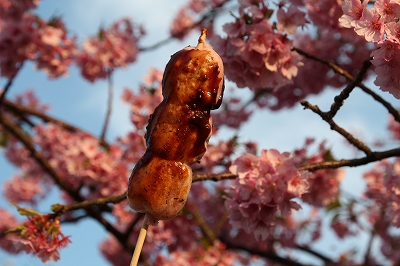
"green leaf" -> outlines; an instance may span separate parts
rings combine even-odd
[[[64,205],[58,204],[59,203],[51,205],[51,211],[55,213],[60,212],[64,207]]]
[[[342,206],[338,198],[336,200],[332,202],[328,205],[327,204],[326,209],[329,213],[329,211],[332,211],[338,208],[342,207]]]
[[[0,134],[0,146],[4,148],[5,148],[7,144],[9,139],[9,135],[6,133],[4,132]]]
[[[28,208],[19,207],[19,206],[15,204],[10,202],[10,204],[14,206],[16,208],[20,215],[25,216],[33,217],[37,215],[38,215],[40,214],[36,211],[32,209]]]

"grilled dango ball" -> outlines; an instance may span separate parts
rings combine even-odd
[[[148,224],[153,225],[157,224],[158,220],[168,220],[177,216],[185,204],[189,193],[192,181],[192,172],[191,165],[201,159],[205,152],[212,130],[212,121],[209,110],[216,109],[221,105],[224,88],[224,72],[222,60],[210,45],[206,44],[206,29],[203,29],[202,33],[198,40],[198,45],[194,47],[189,46],[172,55],[166,66],[163,77],[162,86],[163,101],[157,106],[154,112],[150,117],[145,138],[147,148],[145,153],[134,168],[130,177],[127,197],[130,207],[137,212],[146,213]]]

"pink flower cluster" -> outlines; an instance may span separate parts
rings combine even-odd
[[[198,167],[203,170],[202,172],[212,173],[215,167],[222,166],[228,163],[226,160],[230,157],[229,156],[233,154],[235,146],[234,140],[229,140],[231,141],[220,141],[215,145],[210,144],[207,146],[207,150],[203,157],[202,158]],[[195,164],[194,169],[198,168]]]
[[[17,234],[19,238],[14,239],[19,249],[24,250],[28,253],[31,253],[40,258],[45,264],[51,260],[56,262],[60,257],[59,253],[59,249],[67,246],[71,242],[68,237],[61,232],[60,225],[60,221],[58,216],[54,218],[52,215],[44,215],[36,214],[36,215],[28,217],[28,220],[10,231]]]
[[[44,126],[40,125],[35,127],[36,136],[35,142],[40,148],[41,153],[45,155],[45,158],[50,164],[71,188],[76,189],[83,186],[88,189],[82,191],[82,195],[88,198],[95,198],[109,196],[119,194],[124,192],[126,188],[127,177],[129,176],[130,168],[128,163],[123,156],[124,152],[117,146],[111,145],[108,151],[101,148],[96,138],[86,133],[72,133],[64,130],[58,126],[53,125]]]
[[[163,99],[162,92],[162,82],[163,72],[156,69],[151,68],[147,74],[144,78],[144,83],[139,87],[139,91],[136,95],[132,90],[125,88],[123,92],[122,97],[123,102],[129,103],[131,110],[131,121],[135,126],[138,131],[143,131],[148,122],[150,116],[154,111],[157,106]]]
[[[107,29],[101,29],[97,35],[90,38],[83,43],[82,51],[77,56],[77,65],[80,67],[82,76],[92,82],[98,79],[107,77],[107,73],[119,67],[126,67],[128,63],[136,62],[136,58],[139,51],[138,46],[138,41],[144,34],[144,30],[140,27],[135,26],[127,17],[114,23]]]
[[[239,1],[240,5],[239,10],[239,16],[234,22],[228,23],[223,26],[223,30],[227,35],[225,39],[218,36],[212,39],[211,43],[224,61],[226,77],[237,84],[241,88],[248,87],[253,90],[265,88],[278,88],[286,84],[291,83],[292,78],[297,75],[298,69],[302,64],[299,60],[300,58],[297,53],[291,51],[293,44],[286,36],[275,31],[269,19],[274,11],[266,7],[263,1]],[[279,30],[293,33],[298,26],[304,26],[305,22],[304,19],[300,21],[297,16],[292,13],[301,12],[294,7],[285,12],[282,8],[279,12],[278,20]]]
[[[0,223],[0,248],[12,254],[15,254],[19,252],[21,250],[19,250],[15,241],[15,235],[11,234],[6,234],[5,232],[11,229],[17,227],[18,223],[11,213],[1,208],[0,209],[0,218],[1,216]]]
[[[26,12],[21,15],[20,19],[16,20],[12,19],[0,18],[0,76],[10,78],[12,78],[23,64],[25,60],[31,60],[35,62],[37,68],[45,71],[51,79],[68,74],[68,66],[72,63],[76,51],[75,40],[68,37],[66,28],[62,22],[57,17],[47,22],[29,13]]]
[[[6,19],[21,20],[22,14],[31,9],[34,9],[39,4],[40,0],[21,0],[17,1],[13,0],[4,0],[0,1],[0,18]]]
[[[294,157],[287,153],[280,153],[276,150],[262,150],[260,157],[247,153],[234,160],[229,170],[238,176],[233,184],[226,192],[227,194],[225,204],[226,208],[232,212],[228,220],[234,228],[241,228],[247,233],[252,233],[257,240],[265,240],[268,236],[268,228],[275,224],[277,215],[286,218],[291,214],[292,209],[297,210],[302,207],[293,200],[299,198],[308,191],[308,186],[307,179],[309,172],[299,172],[296,167]]]
[[[290,2],[291,6],[287,8],[288,12],[295,10],[293,6],[304,12],[306,20],[312,23],[310,30],[301,33],[297,32],[293,37],[293,43],[294,47],[298,48],[312,55],[335,62],[341,67],[353,75],[357,74],[356,70],[359,69],[363,61],[369,58],[372,48],[364,38],[356,34],[352,29],[340,27],[338,20],[343,13],[340,1],[324,0],[317,1],[311,0],[292,0],[288,1],[280,1],[281,5],[285,6]],[[289,83],[278,88],[266,88],[262,95],[258,95],[257,104],[261,107],[266,107],[272,110],[279,110],[286,107],[291,107],[311,94],[317,94],[329,87],[339,88],[346,84],[346,80],[339,75],[333,73],[332,69],[306,57],[302,57],[301,62],[305,65],[297,68],[297,75],[294,76]],[[283,8],[280,8],[277,13],[281,13]],[[293,15],[293,20],[298,16]],[[300,23],[299,27],[305,27]]]
[[[395,159],[393,162],[386,160],[379,162],[377,166],[373,169],[369,171],[364,174],[364,178],[367,183],[367,189],[365,193],[367,197],[375,200],[376,204],[380,205],[382,209],[386,209],[386,214],[391,224],[396,227],[400,227],[400,166],[400,159]]]
[[[396,158],[397,159],[380,161],[374,168],[364,174],[364,178],[367,184],[365,195],[366,198],[373,202],[369,205],[366,214],[368,221],[374,233],[380,237],[380,252],[393,264],[397,263],[400,259],[398,236],[397,232],[400,225],[400,159]]]
[[[309,187],[307,192],[302,195],[302,201],[316,207],[325,207],[338,200],[339,194],[339,187],[340,183],[344,177],[344,171],[341,169],[320,169],[309,174],[308,179]],[[307,165],[315,163],[324,162],[333,160],[331,152],[326,146],[325,140],[318,145],[318,151],[312,153],[312,156],[308,155],[310,147],[315,141],[314,139],[307,139],[304,146],[300,149],[295,150],[294,154],[296,158],[296,165],[299,166]]]
[[[377,0],[371,9],[368,8],[368,1],[352,0],[343,0],[343,9],[344,15],[338,20],[343,27],[353,28],[357,34],[364,37],[367,41],[377,43],[379,48],[370,54],[373,58],[372,63],[375,67],[375,72],[377,77],[374,83],[383,91],[387,91],[400,100],[400,78],[398,74],[398,66],[400,63],[400,58],[399,54],[400,48],[400,25],[398,22],[400,18],[400,0]]]
[[[245,123],[250,117],[253,112],[252,110],[246,109],[246,104],[237,96],[232,96],[233,91],[229,91],[229,97],[225,97],[222,105],[219,109],[219,111],[213,112],[212,115],[213,123],[213,127],[217,129],[223,126],[226,126],[235,129],[239,129],[243,123]]]

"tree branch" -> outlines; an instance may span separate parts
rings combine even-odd
[[[323,162],[311,164],[297,168],[300,170],[315,171],[321,169],[334,169],[346,166],[354,167],[368,164],[369,163],[379,161],[387,158],[394,157],[400,157],[400,148],[398,148],[380,152],[372,152],[371,154],[361,158],[353,159],[344,159],[337,161]]]
[[[320,116],[321,118],[329,124],[331,129],[337,132],[341,135],[348,140],[348,142],[352,144],[359,149],[363,151],[369,156],[372,152],[368,146],[348,132],[344,129],[339,126],[333,121],[332,117],[333,117],[331,113],[329,112],[322,112],[319,108],[319,107],[315,105],[311,105],[309,102],[305,101],[300,101],[301,105],[304,106],[304,109],[309,109]]]
[[[327,66],[332,69],[335,73],[339,74],[346,78],[349,82],[353,82],[354,78],[351,74],[334,63],[328,60],[326,60],[310,54],[298,48],[293,48],[293,50],[304,56],[309,59],[319,62]],[[398,111],[389,103],[366,86],[361,82],[360,81],[357,85],[357,86],[366,93],[373,97],[374,99],[382,104],[394,118],[396,121],[400,123],[400,115]]]
[[[343,104],[344,100],[348,98],[353,89],[362,81],[363,77],[371,65],[370,59],[364,61],[362,66],[360,70],[357,74],[355,78],[341,91],[341,93],[334,98],[334,102],[331,106],[330,110],[327,114],[332,118],[334,117],[340,108]]]
[[[23,114],[27,114],[35,116],[41,119],[45,122],[52,123],[57,125],[71,132],[83,132],[87,134],[92,134],[85,132],[85,131],[65,122],[61,120],[55,118],[51,116],[45,114],[32,108],[31,108],[6,100],[3,101],[3,106],[24,119],[26,119],[25,115]],[[108,149],[109,145],[105,140],[99,140],[100,144],[104,147]]]
[[[217,238],[214,231],[211,228],[204,219],[203,217],[198,210],[197,206],[194,205],[189,202],[185,203],[191,206],[189,211],[193,216],[197,223],[201,229],[201,230],[211,245],[213,243]]]
[[[238,176],[237,175],[230,173],[223,173],[219,174],[197,174],[193,175],[192,182],[206,181],[209,180],[216,182],[224,180],[234,179]]]
[[[275,252],[271,251],[267,251],[257,250],[252,248],[250,249],[244,246],[233,243],[223,240],[221,240],[226,246],[229,250],[230,249],[245,251],[253,255],[257,255],[259,256],[275,262],[280,263],[283,265],[294,266],[303,266],[303,264],[299,263],[288,258],[284,258],[277,255]]]
[[[296,248],[299,248],[297,249],[301,250],[315,256],[316,257],[324,261],[324,263],[329,265],[334,263],[331,259],[320,253],[313,250],[306,246],[298,245],[297,243]]]
[[[15,78],[19,72],[20,69],[22,68],[23,64],[22,62],[21,64],[18,68],[16,73],[8,80],[1,95],[0,96],[0,108],[1,106],[2,105],[4,100],[5,100],[5,96],[8,91],[10,88]]]
[[[100,141],[103,142],[105,141],[105,137],[107,130],[109,122],[111,115],[112,110],[113,92],[112,73],[112,71],[110,70],[108,71],[107,72],[108,88],[108,92],[107,109],[105,119],[100,137]]]
[[[119,195],[101,198],[99,198],[91,200],[85,200],[77,203],[66,205],[57,205],[57,204],[52,207],[56,213],[64,213],[80,209],[86,209],[92,206],[99,205],[104,205],[110,203],[118,203],[126,199],[126,192],[123,193]]]

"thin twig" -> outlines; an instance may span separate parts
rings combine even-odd
[[[380,96],[373,91],[367,87],[362,85],[363,84],[359,84],[359,88],[369,95],[375,99],[373,100],[375,100],[383,105],[393,117],[396,121],[400,123],[400,115],[399,111],[394,108],[390,103],[386,101]]]
[[[82,132],[86,134],[91,134],[83,130],[72,125],[61,120],[45,114],[44,113],[29,107],[24,106],[20,104],[11,101],[5,100],[3,102],[3,106],[7,108],[9,110],[18,115],[23,119],[27,119],[26,118],[23,114],[27,114],[35,116],[43,120],[44,122],[56,124],[57,125],[68,131],[73,132]],[[108,148],[109,144],[104,140],[100,141],[100,143],[103,147]]]
[[[215,234],[214,232],[204,219],[203,217],[198,210],[197,206],[189,202],[186,204],[189,204],[190,208],[190,212],[193,216],[200,228],[211,245],[217,239]]]
[[[315,256],[324,261],[325,264],[331,265],[334,262],[331,259],[314,250],[313,250],[309,247],[297,244],[296,247],[297,248],[300,250],[301,250]]]
[[[331,113],[329,112],[322,112],[319,108],[319,107],[315,105],[311,105],[309,102],[305,101],[300,101],[301,105],[304,106],[304,109],[309,109],[320,116],[320,117],[330,125],[331,129],[337,132],[347,139],[349,143],[353,144],[354,146],[363,151],[368,155],[372,153],[371,149],[360,140],[356,138],[351,134],[341,127],[336,124],[333,120],[332,117],[333,117]]]
[[[182,34],[184,34],[188,32],[198,26],[202,24],[204,21],[214,19],[220,10],[222,9],[223,5],[230,1],[230,0],[226,1],[224,1],[220,4],[216,6],[215,6],[208,12],[202,16],[199,20],[195,22],[191,25],[183,29],[178,33],[174,35],[171,34],[169,37],[154,44],[146,47],[139,47],[139,51],[142,52],[152,51],[160,47],[161,46],[166,44],[173,40]]]
[[[6,84],[2,93],[0,96],[0,106],[1,106],[5,98],[6,93],[7,93],[11,86],[13,81],[13,79],[15,76],[15,75],[11,78],[10,78]]]
[[[334,98],[334,102],[331,106],[330,110],[328,113],[331,118],[333,118],[343,104],[344,100],[348,98],[352,90],[362,81],[363,77],[371,65],[370,59],[369,59],[365,61],[364,61],[362,66],[360,70],[357,74],[355,78],[343,89],[339,95]]]
[[[121,194],[120,195],[107,197],[94,199],[92,200],[86,200],[76,203],[62,206],[58,212],[64,213],[80,209],[85,209],[92,206],[99,205],[104,205],[110,203],[118,203],[126,199],[126,192],[125,192]]]
[[[16,73],[8,80],[4,88],[3,92],[0,96],[0,107],[5,99],[5,96],[8,91],[10,88],[12,84],[15,79],[15,78],[19,72],[20,68],[21,69],[23,65],[23,62],[18,68]]]
[[[195,174],[192,179],[192,182],[206,181],[208,180],[216,182],[224,180],[234,179],[238,176],[237,175],[230,173],[223,173],[219,174]]]
[[[351,159],[344,159],[336,161],[323,162],[310,164],[305,166],[299,167],[298,170],[315,171],[321,169],[334,169],[346,166],[353,167],[359,166],[378,161],[388,158],[393,157],[400,157],[400,148],[398,148],[380,152],[372,152],[371,154],[361,158]]]
[[[232,249],[236,250],[238,249],[243,251],[247,251],[249,253],[253,255],[257,255],[259,256],[275,262],[279,263],[283,265],[294,266],[302,266],[304,265],[288,258],[281,257],[276,254],[275,252],[271,251],[265,251],[259,250],[252,248],[247,248],[247,247],[223,240],[221,240],[226,246],[228,249]]]
[[[298,48],[293,48],[293,50],[306,57],[310,59],[321,63],[327,66],[332,69],[335,73],[342,75],[344,77],[350,82],[354,80],[354,77],[349,73],[334,63],[328,60],[326,60],[310,54]],[[396,121],[400,123],[400,115],[398,111],[388,102],[384,100],[384,99],[374,92],[361,82],[360,81],[357,85],[357,86],[366,93],[373,97],[374,99],[383,105],[394,118]]]
[[[105,119],[101,133],[100,137],[100,141],[105,141],[105,137],[109,123],[109,122],[111,115],[112,110],[113,92],[112,72],[110,69],[109,71],[107,71],[108,88],[108,92],[107,109]]]

